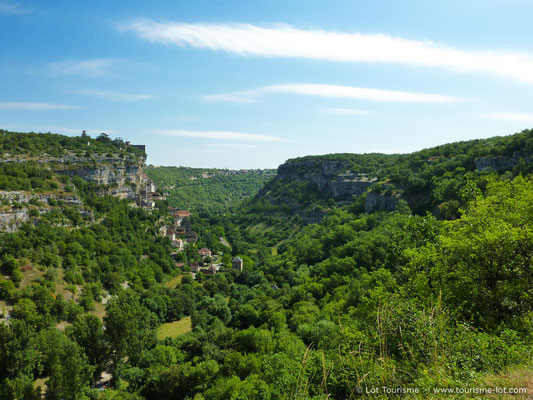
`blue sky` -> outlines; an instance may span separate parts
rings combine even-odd
[[[101,132],[147,146],[150,164],[204,167],[253,168],[275,167],[290,157],[340,152],[409,152],[448,142],[510,134],[533,126],[533,2],[528,0],[442,1],[261,1],[90,1],[0,1],[0,128],[21,131],[48,131],[76,135],[86,128],[93,137]]]

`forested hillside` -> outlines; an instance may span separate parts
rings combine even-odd
[[[188,241],[181,232],[166,229],[176,216],[169,214],[167,199],[153,209],[138,208],[132,202],[98,194],[97,184],[73,176],[60,179],[53,171],[29,189],[39,192],[54,182],[80,199],[86,217],[76,208],[56,201],[52,218],[34,218],[14,231],[0,233],[1,270],[0,285],[0,399],[310,399],[405,398],[404,389],[411,388],[409,398],[470,398],[465,389],[504,387],[517,390],[526,388],[533,360],[533,185],[530,160],[533,132],[527,130],[514,136],[446,145],[409,155],[333,155],[288,161],[258,194],[225,215],[216,202],[189,218],[197,237]],[[152,176],[165,186],[178,185],[173,171],[164,182],[165,169],[152,168]],[[436,390],[462,388],[464,391],[437,396]],[[364,210],[369,196],[377,207]],[[42,163],[30,164],[41,175]],[[39,210],[40,205],[19,205]],[[35,184],[30,175],[26,184]],[[3,207],[19,207],[11,202]]]
[[[439,219],[454,219],[460,217],[460,209],[465,206],[469,196],[465,191],[470,191],[473,185],[482,190],[486,187],[487,177],[496,174],[507,180],[519,174],[530,174],[533,170],[533,134],[530,129],[513,135],[451,143],[405,155],[363,154],[333,154],[321,156],[309,156],[289,160],[280,166],[276,178],[267,183],[257,195],[245,201],[234,219],[235,223],[252,234],[260,233],[271,246],[281,239],[277,232],[292,232],[292,227],[321,220],[333,207],[347,207],[355,212],[391,211],[408,208],[413,214],[424,215],[429,211]]]
[[[275,170],[231,170],[181,167],[147,167],[146,172],[153,181],[163,190],[168,192],[167,198],[169,205],[207,214],[220,214],[236,206],[243,200],[256,194],[263,185],[275,176]]]
[[[95,140],[84,132],[79,136],[71,137],[63,135],[51,133],[38,133],[14,132],[0,129],[0,159],[18,158],[16,156],[23,156],[27,158],[35,157],[39,159],[43,159],[47,156],[58,157],[71,154],[79,156],[104,155],[108,154],[110,156],[116,153],[129,153],[136,156],[145,156],[144,151],[135,147],[127,146],[122,139],[116,139],[112,140],[104,133],[100,134]]]

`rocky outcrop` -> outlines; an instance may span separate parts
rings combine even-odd
[[[370,179],[365,176],[354,175],[349,177],[334,180],[329,183],[329,190],[333,192],[334,197],[337,198],[348,197],[354,195],[359,196],[365,192],[369,186],[371,186],[377,179]]]
[[[94,154],[88,157],[81,156],[74,154],[67,154],[61,157],[53,157],[46,154],[40,157],[29,157],[25,155],[14,155],[5,154],[0,156],[0,163],[13,162],[21,163],[30,161],[41,164],[45,164],[59,174],[71,176],[78,176],[88,181],[103,185],[100,195],[109,195],[131,200],[136,200],[139,204],[148,197],[151,192],[155,191],[150,180],[143,172],[145,157],[139,157],[128,154]]]
[[[94,220],[94,216],[92,212],[84,207],[82,201],[77,195],[64,193],[55,194],[47,193],[36,193],[21,191],[0,191],[0,232],[13,232],[19,229],[22,224],[28,222],[32,217],[35,223],[39,221],[39,217],[56,209],[66,206],[74,207],[85,220],[90,221]]]
[[[348,169],[348,164],[346,161],[330,160],[306,160],[304,161],[290,162],[283,164],[278,167],[277,178],[284,179],[296,179],[310,181],[317,185],[318,189],[322,191],[327,190],[333,193],[333,196],[337,199],[354,195],[358,196],[364,193],[368,187],[372,185],[376,180],[376,178],[367,176],[366,174],[351,173]]]
[[[105,164],[94,167],[70,168],[56,171],[61,174],[71,176],[78,176],[85,180],[96,183],[100,185],[105,185],[110,186],[104,190],[105,194],[127,199],[135,200],[140,189],[141,183],[142,166],[121,164],[117,166]]]
[[[378,211],[394,211],[395,208],[399,200],[395,197],[391,195],[382,195],[373,192],[369,192],[366,197],[365,201],[364,206],[365,213],[370,213]]]
[[[516,166],[520,159],[524,159],[526,163],[530,164],[531,160],[531,155],[528,153],[520,151],[515,151],[511,157],[500,156],[486,157],[482,157],[475,160],[476,169],[480,171],[491,169],[496,171],[501,170],[508,170],[512,169]]]
[[[39,201],[45,203],[49,203],[51,200],[60,201],[67,205],[74,205],[78,206],[82,204],[82,203],[79,197],[75,195],[60,195],[39,193],[35,193],[20,191],[0,191],[0,202],[5,203],[11,204],[15,202],[23,204],[27,203],[31,200]]]
[[[28,222],[30,218],[28,209],[26,208],[17,209],[13,208],[10,208],[6,210],[0,210],[0,231],[7,232],[15,232],[23,223]]]

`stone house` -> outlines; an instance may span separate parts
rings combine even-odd
[[[234,258],[232,262],[232,267],[238,271],[241,272],[243,271],[243,260],[239,257],[238,256]]]
[[[212,255],[211,251],[207,248],[201,248],[198,252],[199,255],[204,258]]]

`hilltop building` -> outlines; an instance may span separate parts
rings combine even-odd
[[[232,264],[233,268],[240,272],[244,271],[243,270],[243,260],[238,256],[233,259]]]

